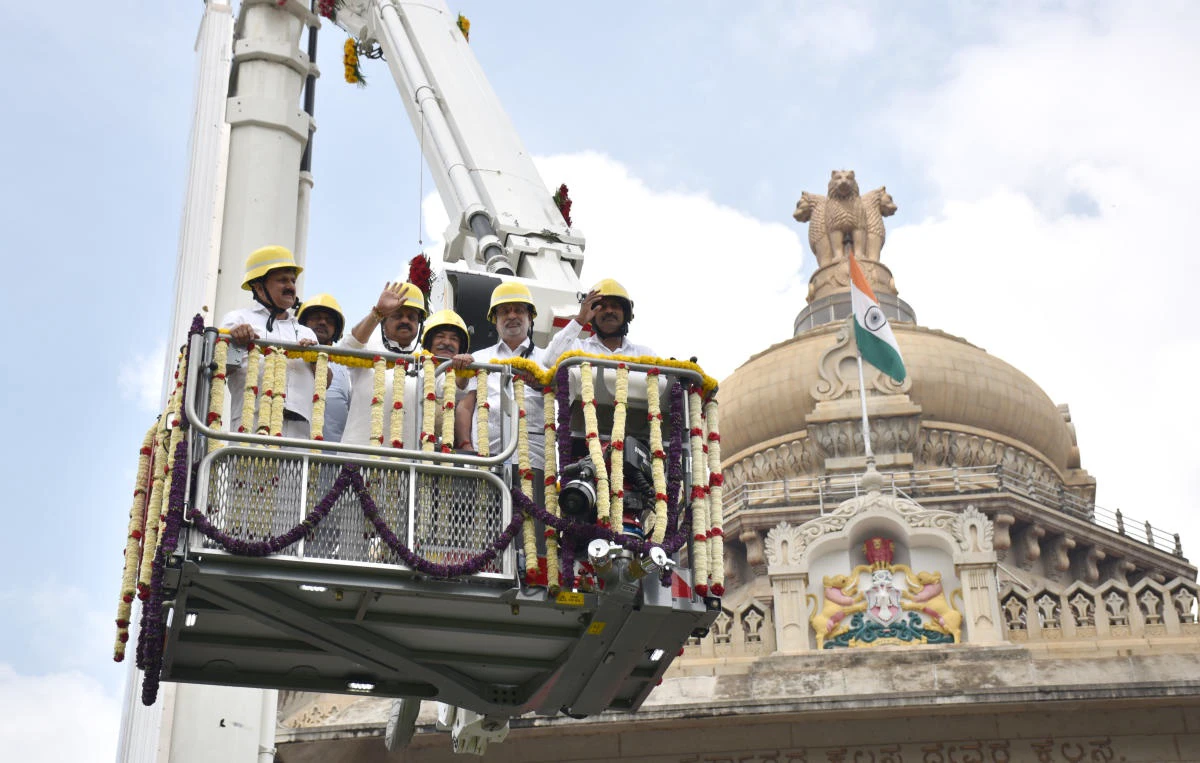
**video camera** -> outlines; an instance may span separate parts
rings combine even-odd
[[[648,445],[633,436],[625,437],[624,446],[620,451],[624,466],[623,505],[625,532],[642,537],[642,520],[645,512],[654,508],[655,492],[653,485],[652,458]],[[597,519],[596,501],[597,497],[597,470],[595,464],[589,454],[561,469],[561,485],[558,502],[562,514],[578,522],[594,524]],[[606,463],[610,462],[615,449],[610,444],[603,449]]]

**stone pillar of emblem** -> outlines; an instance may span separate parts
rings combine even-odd
[[[776,653],[798,653],[810,650],[809,623],[806,604],[807,592],[807,574],[797,573],[769,574],[774,603],[774,621],[776,640]]]
[[[990,562],[961,564],[957,565],[957,572],[962,585],[964,594],[963,598],[964,618],[967,626],[965,630],[964,641],[974,644],[992,644],[1003,643],[1002,619],[999,607],[999,592],[997,587],[995,571],[996,565],[994,559]]]

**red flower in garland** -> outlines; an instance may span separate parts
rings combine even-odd
[[[424,254],[418,254],[411,259],[409,265],[408,281],[421,290],[427,306],[430,300],[433,284],[435,280],[435,275],[432,269],[430,258]]]

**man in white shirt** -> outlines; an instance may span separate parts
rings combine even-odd
[[[253,432],[254,422],[241,422],[245,385],[245,361],[248,345],[253,341],[264,344],[272,340],[292,342],[302,345],[316,345],[318,340],[312,330],[300,324],[292,312],[296,302],[296,278],[302,270],[296,263],[290,250],[281,246],[266,246],[255,251],[247,258],[243,289],[251,292],[258,305],[232,310],[223,317],[220,327],[229,331],[232,345],[227,360],[227,385],[230,404],[230,431],[236,432],[244,425],[244,431]],[[309,437],[314,379],[312,366],[301,359],[289,359],[287,366],[287,376],[283,436],[305,439]],[[261,389],[261,365],[258,383]]]
[[[545,367],[545,351],[534,346],[532,336],[532,322],[537,314],[530,290],[519,282],[502,282],[492,293],[488,317],[496,326],[500,340],[496,345],[474,352],[474,358],[481,362],[523,357]],[[524,404],[528,437],[530,463],[533,473],[534,501],[540,505],[544,504],[544,423],[542,390],[538,383],[526,383]],[[488,379],[487,401],[489,405],[489,452],[493,455],[501,451],[501,426],[502,416],[506,429],[510,428],[508,415],[501,410],[500,373],[489,373]],[[466,433],[470,432],[470,447],[479,451],[478,420],[475,411],[478,393],[476,378],[468,382],[467,392],[457,409],[456,430],[462,440],[459,447],[466,446]],[[514,467],[512,484],[519,486],[521,478]],[[505,431],[506,439],[515,438],[516,432]],[[518,456],[515,452],[510,463],[516,465]]]
[[[551,339],[546,349],[546,361],[552,366],[564,352],[579,350],[598,355],[644,356],[657,357],[657,353],[647,346],[630,342],[627,337],[629,326],[634,317],[633,303],[626,289],[614,279],[603,279],[595,285],[581,301],[578,314]],[[584,328],[590,322],[595,333],[580,339]]]
[[[321,345],[331,347],[340,340],[344,330],[345,318],[337,300],[330,294],[322,293],[305,300],[297,315],[299,322],[313,331]],[[340,442],[345,428],[352,390],[348,368],[332,361],[328,366],[329,374],[326,391],[323,439],[329,442]]]

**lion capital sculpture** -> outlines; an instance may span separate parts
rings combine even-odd
[[[884,186],[861,195],[853,170],[833,170],[825,196],[803,192],[793,215],[796,221],[809,223],[809,242],[820,268],[843,261],[846,253],[846,240],[850,241],[853,251],[861,260],[878,262],[885,239],[885,228],[883,218],[894,214],[898,207]]]

